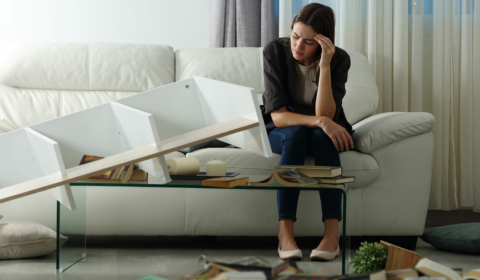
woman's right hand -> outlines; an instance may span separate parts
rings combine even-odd
[[[349,151],[349,146],[352,150],[354,147],[353,139],[350,134],[346,130],[346,129],[336,123],[331,119],[327,117],[322,116],[319,123],[319,127],[323,129],[323,130],[332,140],[337,151],[345,151],[343,150]]]

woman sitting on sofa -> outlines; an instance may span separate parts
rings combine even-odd
[[[280,165],[304,165],[306,154],[312,152],[317,166],[341,166],[339,152],[354,147],[352,126],[347,121],[342,106],[342,100],[345,95],[345,86],[350,65],[350,57],[344,50],[334,46],[334,36],[335,24],[333,11],[329,7],[316,3],[312,3],[303,7],[294,18],[290,37],[275,39],[266,45],[263,52],[264,62],[265,91],[263,95],[263,113],[271,147],[274,153],[281,154]],[[326,189],[320,191],[320,196],[323,215],[322,220],[325,225],[324,236],[319,246],[311,252],[311,259],[332,260],[339,254],[339,222],[342,218],[340,193]],[[294,237],[293,225],[296,220],[296,212],[299,194],[299,189],[277,190],[277,199],[280,225],[278,253],[282,259],[302,257],[302,252],[298,249]]]

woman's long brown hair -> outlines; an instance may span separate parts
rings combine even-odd
[[[335,21],[334,14],[333,10],[329,7],[318,3],[311,3],[306,5],[298,12],[293,21],[291,28],[293,31],[293,27],[296,22],[301,22],[306,25],[311,27],[317,33],[319,33],[329,38],[333,45],[335,45]],[[320,67],[318,64],[321,57],[321,46],[319,46],[315,53],[315,60],[317,64],[315,75],[313,82],[318,86],[318,82],[320,71]],[[291,48],[291,41],[290,36],[279,39],[283,44]],[[337,54],[335,53],[332,58],[331,63],[331,69],[333,69],[337,63]]]

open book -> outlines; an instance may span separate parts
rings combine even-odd
[[[472,270],[465,274],[463,277],[456,272],[452,269],[446,266],[430,260],[431,259],[423,258],[414,265],[414,269],[415,269],[421,273],[426,275],[430,277],[444,277],[448,280],[480,280],[480,269]]]
[[[313,178],[308,176],[297,168],[285,169],[285,167],[275,167],[274,173],[268,178],[262,181],[258,182],[250,182],[249,185],[252,186],[261,186],[276,185],[280,184],[286,186],[308,186],[315,187],[322,186],[332,188],[338,187],[343,189],[344,185],[338,182],[325,183],[321,181],[321,178]],[[351,177],[353,180],[354,182],[354,177]]]

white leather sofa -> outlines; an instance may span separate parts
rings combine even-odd
[[[0,134],[88,108],[197,75],[255,88],[261,105],[264,90],[262,48],[179,49],[175,52],[171,46],[103,43],[32,43],[16,45],[1,45],[0,50]],[[433,154],[433,136],[431,132],[435,119],[431,114],[422,112],[394,112],[375,115],[379,96],[373,74],[366,58],[358,52],[348,51],[352,62],[343,103],[347,118],[354,128],[355,149],[339,154],[345,175],[354,175],[356,179],[348,193],[348,234],[356,236],[417,236],[423,233],[429,200]],[[224,190],[108,187],[89,187],[87,193],[87,235],[203,235],[226,236],[276,236],[278,232],[276,190]],[[280,155],[268,158],[233,147],[220,148],[206,148],[189,153],[186,157],[198,157],[205,172],[205,163],[214,158],[227,162],[227,171],[268,176],[279,163]],[[56,203],[47,193],[40,193],[0,205],[0,213],[7,219],[36,220],[56,230]],[[318,192],[301,191],[295,229],[296,236],[321,236],[324,230]],[[304,164],[314,165],[313,157],[308,156]],[[183,157],[183,153],[175,152],[166,157]]]

